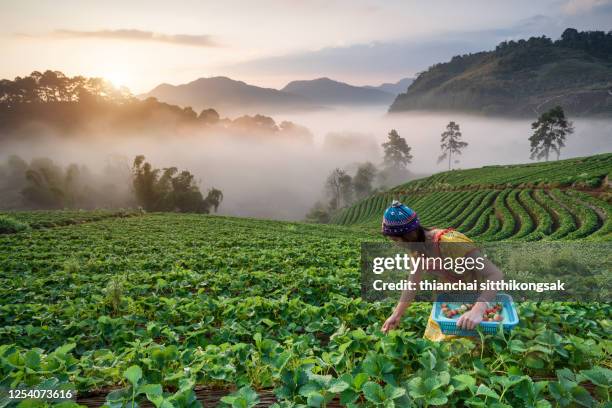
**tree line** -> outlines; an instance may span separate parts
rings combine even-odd
[[[126,88],[116,88],[102,78],[89,78],[81,76],[69,77],[59,71],[48,70],[43,72],[35,71],[29,75],[22,77],[18,76],[13,80],[4,79],[0,80],[0,105],[7,107],[12,107],[19,104],[70,102],[96,101],[110,101],[118,103],[126,103],[134,98]]]
[[[137,202],[147,211],[169,211],[203,213],[209,213],[211,209],[216,212],[223,199],[222,191],[213,187],[208,192],[207,197],[203,196],[196,182],[193,174],[186,170],[179,171],[176,167],[156,169],[150,163],[145,161],[145,156],[139,155],[134,160],[132,167],[132,180],[133,188]]]
[[[573,28],[566,28],[559,39],[554,41],[545,36],[537,37],[533,37],[526,39],[505,41],[499,44],[496,48],[496,53],[503,54],[518,48],[558,47],[582,50],[596,57],[608,60],[612,59],[612,31],[605,32],[603,31],[579,31]]]
[[[63,167],[48,158],[37,158],[27,162],[18,156],[13,155],[8,157],[4,163],[0,163],[0,208],[15,209],[82,209],[140,207],[148,211],[166,211],[207,213],[217,211],[223,199],[222,191],[212,187],[204,197],[193,174],[186,170],[179,171],[176,167],[162,168],[155,168],[141,156],[137,156],[130,167],[123,157],[111,157],[99,173],[94,173],[85,165],[72,164]]]
[[[595,57],[607,60],[612,60],[612,31],[579,31],[573,28],[566,28],[559,39],[553,41],[552,39],[546,36],[532,37],[525,39],[503,41],[496,46],[494,53],[498,56],[502,57],[516,50],[522,50],[522,62],[526,65],[538,62],[529,60],[536,57],[547,49],[560,48],[581,50]],[[486,54],[486,51],[453,56],[450,62],[453,68],[457,69],[466,64],[470,64],[474,56]],[[445,63],[435,63],[431,68],[445,65]]]
[[[374,163],[368,162],[358,164],[355,173],[351,175],[343,169],[335,168],[328,176],[325,182],[325,202],[319,201],[312,208],[306,217],[307,221],[323,223],[329,222],[333,214],[357,201],[366,197],[377,191],[384,191],[389,184],[397,184],[407,179],[411,175],[407,168],[413,159],[412,150],[406,140],[393,128],[389,133],[386,141],[381,145],[384,153],[381,164],[377,167]]]

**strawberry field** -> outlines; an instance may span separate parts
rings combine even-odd
[[[527,165],[485,167],[471,170],[445,172],[400,186],[389,191],[375,194],[357,203],[338,214],[333,221],[337,224],[362,226],[377,229],[380,223],[380,215],[392,199],[398,199],[417,211],[423,224],[429,226],[453,227],[479,241],[518,240],[522,241],[587,239],[592,240],[612,240],[612,208],[607,176],[612,170],[612,154],[605,154],[593,157]],[[585,184],[581,179],[591,180]]]
[[[273,401],[280,407],[314,406],[473,406],[502,407],[601,406],[610,401],[612,332],[611,304],[524,303],[518,306],[522,323],[509,334],[488,335],[474,341],[463,339],[438,344],[421,338],[432,304],[414,303],[405,315],[400,329],[385,337],[379,328],[394,306],[391,302],[370,303],[360,300],[359,261],[360,242],[382,239],[366,229],[193,215],[151,214],[129,217],[111,217],[81,224],[29,230],[0,236],[0,388],[71,386],[79,391],[79,403],[92,406],[88,396],[97,395],[110,406],[196,407],[205,393],[225,395],[219,405],[249,407]],[[458,207],[449,216],[465,215],[465,224],[492,236],[505,236],[509,230],[481,218],[498,218],[482,203],[501,203],[510,214],[518,214],[512,205],[528,202],[525,194],[509,190],[480,192],[476,199],[465,192],[440,192]],[[583,213],[566,235],[578,232],[589,215]],[[544,227],[533,227],[520,234],[551,233]],[[458,205],[475,209],[485,214],[474,218]],[[432,202],[429,218],[443,215]],[[537,190],[528,196],[537,204],[541,200]],[[27,401],[20,406],[45,406]],[[73,406],[68,401],[55,406]]]

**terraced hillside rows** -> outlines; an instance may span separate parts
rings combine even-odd
[[[541,162],[525,164],[487,166],[479,168],[456,171],[450,171],[438,173],[430,177],[413,181],[397,187],[392,190],[415,190],[482,186],[487,187],[510,187],[535,186],[552,188],[557,187],[596,188],[600,186],[609,173],[612,165],[612,152],[598,155],[547,162]]]
[[[383,211],[394,199],[398,199],[416,210],[424,225],[455,228],[474,239],[482,241],[511,239],[524,241],[570,239],[587,239],[612,240],[612,213],[610,201],[609,174],[612,170],[612,153],[595,156],[554,162],[508,166],[492,166],[475,169],[445,172],[399,186],[389,191],[375,194],[355,204],[336,215],[332,222],[343,225],[355,225],[375,228],[379,227]]]

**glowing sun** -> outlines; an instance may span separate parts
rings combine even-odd
[[[126,73],[118,71],[110,71],[110,72],[105,73],[104,78],[108,81],[114,86],[118,88],[120,87],[127,86],[129,79],[128,75]]]

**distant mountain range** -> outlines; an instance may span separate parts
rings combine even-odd
[[[387,83],[377,87],[369,86],[354,86],[327,78],[322,78],[311,80],[292,81],[280,90],[255,86],[225,77],[200,78],[186,84],[179,85],[161,84],[139,98],[154,97],[163,102],[184,106],[190,106],[197,111],[211,107],[226,115],[262,113],[266,114],[293,111],[303,111],[323,109],[340,105],[381,105],[388,106],[395,98],[398,89],[405,89],[412,79],[403,79],[394,84]]]
[[[507,116],[522,116],[533,117],[557,105],[561,105],[568,114],[576,116],[612,116],[612,32],[605,33],[601,31],[579,32],[574,29],[566,29],[559,40],[554,41],[545,37],[533,37],[527,40],[503,42],[492,51],[453,57],[449,62],[437,64],[418,76],[406,92],[399,95],[390,107],[391,112],[422,110],[464,111]]]
[[[384,83],[378,86],[365,86],[365,88],[373,89],[377,89],[386,92],[396,95],[406,92],[409,86],[414,82],[414,78],[404,78],[395,83]]]
[[[307,80],[293,81],[286,85],[281,91],[285,92],[303,97],[318,104],[325,105],[387,105],[395,99],[395,94],[384,91],[379,89],[354,86],[326,78],[320,78],[312,80]]]
[[[200,78],[186,84],[179,85],[161,84],[142,97],[154,97],[163,102],[184,106],[190,106],[197,111],[208,108],[212,108],[224,114],[243,114],[280,112],[296,110],[310,110],[318,108],[316,104],[298,95],[291,94],[270,88],[259,87],[225,77],[213,77],[209,78]]]

